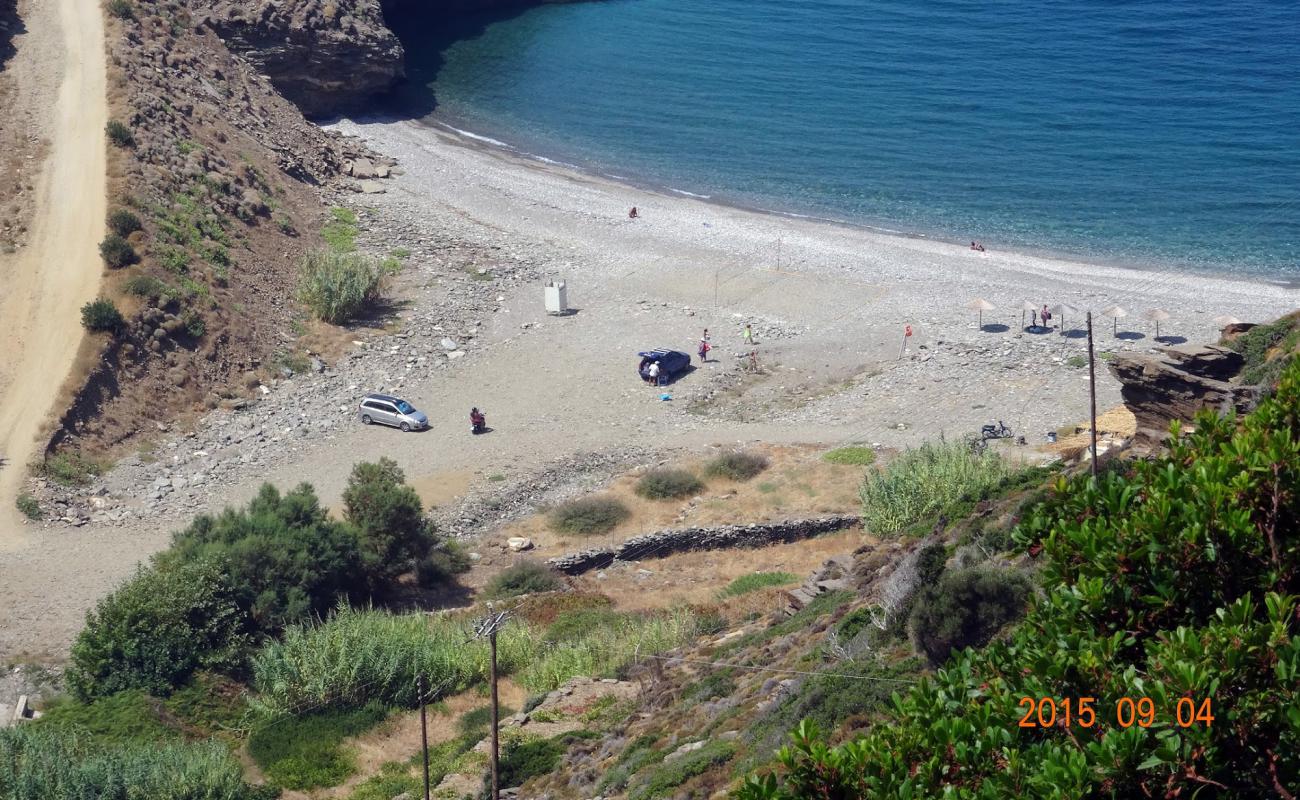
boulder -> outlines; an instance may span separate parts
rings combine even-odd
[[[1137,428],[1133,443],[1135,449],[1149,451],[1161,447],[1167,437],[1170,420],[1190,422],[1200,410],[1208,408],[1222,414],[1231,412],[1246,413],[1258,403],[1260,388],[1228,382],[1242,369],[1243,360],[1240,354],[1221,346],[1204,344],[1165,348],[1154,354],[1117,355],[1108,365],[1112,373],[1120,382],[1123,402],[1136,418]]]
[[[534,546],[530,538],[523,537],[510,537],[507,541],[507,547],[514,552],[521,552],[531,550]]]

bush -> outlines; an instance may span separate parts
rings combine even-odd
[[[342,253],[332,250],[312,250],[304,257],[300,270],[297,297],[317,318],[332,324],[340,324],[359,314],[364,308],[378,299],[382,290],[383,274],[373,260],[352,253]]]
[[[966,445],[956,442],[924,443],[920,448],[909,450],[893,461],[882,471],[869,471],[860,489],[864,526],[875,535],[894,535],[918,523],[924,524],[938,514],[949,512],[960,503],[973,503],[990,497],[1021,474],[993,451],[975,453]]]
[[[339,785],[356,771],[356,763],[354,755],[340,745],[344,739],[361,734],[383,721],[388,713],[384,706],[372,701],[355,710],[332,710],[300,716],[284,716],[272,720],[252,733],[248,741],[248,753],[272,782],[280,787],[300,790]]]
[[[168,568],[140,568],[135,577],[101,600],[87,616],[86,625],[73,645],[67,683],[72,693],[82,701],[129,689],[140,689],[163,696],[201,668],[224,669],[242,662],[248,641],[243,617],[219,570],[208,563],[195,563]]]
[[[139,217],[131,211],[124,209],[117,209],[108,216],[108,226],[112,233],[124,238],[137,231],[141,230],[143,226]]]
[[[758,572],[741,576],[735,579],[723,589],[719,593],[721,597],[734,597],[764,588],[791,584],[798,580],[795,575],[784,572]]]
[[[969,647],[982,647],[1002,628],[1021,617],[1032,591],[1031,581],[1024,574],[1011,570],[979,566],[945,573],[936,584],[920,590],[912,610],[908,625],[915,645],[935,665],[942,665],[954,650]]]
[[[27,519],[35,521],[42,519],[44,515],[39,503],[35,497],[27,493],[22,493],[16,499],[16,507]]]
[[[823,454],[823,460],[830,463],[843,465],[868,466],[875,462],[876,454],[872,448],[867,446],[847,446],[831,450]]]
[[[107,7],[108,13],[112,16],[123,20],[135,18],[135,8],[129,0],[109,0]]]
[[[565,585],[562,579],[551,569],[535,561],[521,560],[494,576],[487,586],[485,591],[488,597],[501,598],[559,590]]]
[[[99,298],[84,305],[81,310],[81,318],[83,326],[88,330],[94,332],[109,332],[116,333],[124,327],[125,319],[112,301],[106,298]]]
[[[126,239],[115,233],[109,233],[100,244],[99,249],[101,256],[106,264],[112,268],[121,268],[134,263],[137,259],[137,255],[134,249]]]
[[[119,745],[137,743],[154,743],[180,739],[180,730],[164,725],[160,713],[162,704],[138,689],[119,692],[85,704],[64,697],[49,706],[37,723],[43,728],[56,729],[81,736],[85,741],[101,745]]]
[[[181,314],[180,319],[184,327],[186,334],[195,339],[201,338],[206,332],[206,323],[202,315],[193,309],[187,309]]]
[[[60,452],[46,458],[39,470],[46,477],[64,486],[83,486],[89,484],[93,477],[100,475],[103,470],[102,465],[75,452]]]
[[[152,302],[156,302],[172,294],[173,290],[167,283],[154,277],[146,275],[136,275],[128,279],[123,286],[125,292],[133,295],[145,298]]]
[[[708,476],[725,478],[735,481],[745,481],[754,477],[767,468],[768,460],[761,455],[744,452],[730,452],[718,456],[709,461],[705,468],[705,472]]]
[[[651,500],[666,499],[675,499],[695,494],[704,488],[704,484],[691,473],[685,470],[664,468],[650,471],[640,478],[635,488],[636,493],[640,496]]]
[[[1289,354],[1300,342],[1300,318],[1291,315],[1268,324],[1255,326],[1227,344],[1230,348],[1243,355],[1244,363],[1240,378],[1243,383],[1270,386],[1277,378],[1290,359],[1274,353],[1275,348]]]
[[[364,567],[373,591],[382,590],[399,575],[415,570],[417,563],[428,555],[434,541],[432,523],[424,517],[421,501],[414,489],[404,483],[404,473],[393,460],[382,457],[378,463],[358,463],[354,467],[343,495],[345,518],[356,528]]]
[[[434,546],[427,556],[416,564],[417,584],[425,588],[432,588],[451,583],[457,575],[462,574],[471,568],[471,562],[463,547],[455,540],[443,540]]]
[[[611,497],[594,496],[570,501],[559,506],[550,513],[549,518],[550,527],[557,532],[581,535],[595,535],[609,532],[630,516],[630,511],[623,503]]]
[[[160,555],[160,563],[185,563],[208,561],[221,564],[232,593],[255,631],[275,631],[307,616],[326,613],[339,599],[364,596],[368,577],[357,535],[349,525],[331,520],[310,486],[304,484],[284,495],[267,483],[244,510],[227,509],[217,516],[201,515],[175,537],[171,549]]]
[[[124,148],[134,147],[135,141],[131,129],[124,124],[116,120],[112,120],[107,123],[106,132],[109,139],[114,145]]]
[[[556,770],[566,750],[564,736],[551,739],[532,739],[518,740],[508,743],[502,752],[499,764],[499,784],[504,787],[515,787],[536,776],[548,774]]]
[[[1193,796],[1268,797],[1300,777],[1300,718],[1279,710],[1300,707],[1300,539],[1292,534],[1300,527],[1300,361],[1285,369],[1274,395],[1243,420],[1201,412],[1189,436],[1175,423],[1168,455],[1090,476],[1058,480],[1049,499],[1021,522],[1015,537],[1020,546],[1040,554],[1043,594],[1033,600],[1028,615],[1006,641],[954,653],[950,662],[897,700],[892,720],[880,722],[861,738],[830,749],[810,727],[801,727],[780,755],[776,774],[751,777],[737,795],[742,800],[790,800],[826,796],[854,796],[857,787],[868,786],[878,796],[973,797],[1033,796],[1084,797]],[[1026,698],[1096,698],[1096,724],[1085,728],[1076,713],[1069,725],[1018,727]],[[1151,698],[1157,722],[1148,728],[1115,726],[1118,698]],[[1180,704],[1201,711],[1208,701],[1215,720],[1176,725]]]
[[[10,800],[132,800],[139,798],[183,800],[273,800],[279,792],[245,784],[240,766],[224,745],[211,741],[202,743],[140,744],[114,747],[95,744],[91,739],[61,729],[35,724],[26,724],[0,730],[0,796]]]
[[[648,800],[655,798],[671,796],[670,790],[681,785],[691,778],[701,775],[729,761],[735,754],[735,747],[731,742],[712,740],[699,749],[669,760],[665,760],[651,772],[645,783],[633,787],[628,793],[629,800]]]

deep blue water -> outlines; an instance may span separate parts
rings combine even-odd
[[[1300,280],[1300,5],[1259,0],[1074,0],[609,0],[537,7],[507,18],[469,19],[453,30],[421,38],[419,23],[405,26],[411,82],[392,101],[406,113],[440,120],[582,168],[755,207],[810,214],[995,247],[1051,251],[1138,265],[1170,265]]]

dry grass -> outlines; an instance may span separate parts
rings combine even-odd
[[[1097,421],[1098,441],[1130,438],[1136,433],[1136,419],[1126,406],[1120,405],[1098,415]],[[1064,461],[1070,461],[1082,455],[1090,446],[1089,422],[1085,421],[1070,429],[1068,434],[1064,430],[1058,432],[1058,440],[1054,443],[1049,443],[1044,446],[1045,451],[1058,456]]]

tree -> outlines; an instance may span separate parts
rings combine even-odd
[[[435,541],[432,523],[425,517],[419,495],[404,482],[404,473],[393,460],[382,457],[378,463],[361,462],[355,465],[344,493],[345,517],[356,529],[365,570],[371,581],[372,588],[379,592],[397,577],[416,568],[417,563],[428,555]]]

